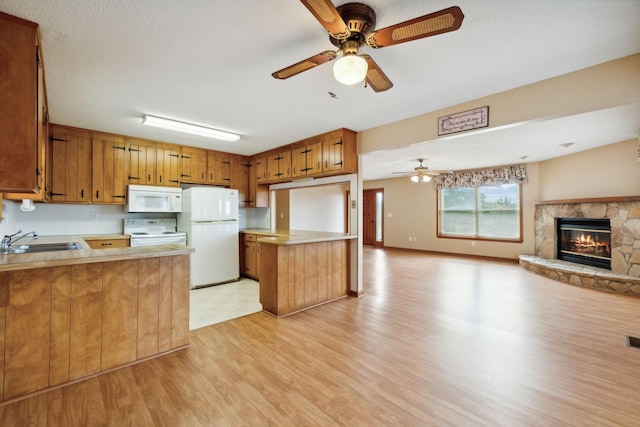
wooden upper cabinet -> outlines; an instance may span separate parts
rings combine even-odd
[[[180,178],[181,182],[192,183],[207,183],[207,150],[186,146],[182,147],[181,158],[181,173]]]
[[[268,168],[268,160],[266,156],[255,157],[255,174],[257,184],[267,184]]]
[[[44,173],[46,140],[47,136],[46,127],[47,118],[44,74],[39,47],[37,24],[0,12],[0,86],[2,97],[0,104],[0,150],[3,154],[0,158],[0,192],[36,194],[32,199],[44,200]]]
[[[156,150],[156,185],[161,186],[174,187],[178,187],[180,183],[180,146],[159,144]]]
[[[342,129],[325,134],[323,140],[323,175],[327,175],[347,173],[357,173],[357,158],[356,133],[347,129]]]
[[[323,157],[323,145],[321,141],[315,141],[311,144],[307,145],[306,150],[306,159],[307,175],[316,175],[322,173]]]
[[[47,198],[53,202],[76,203],[89,203],[91,199],[91,190],[92,178],[91,173],[92,151],[92,141],[90,133],[60,126],[52,125],[49,146],[49,156],[47,180]]]
[[[132,139],[126,140],[126,146],[127,184],[152,185],[156,185],[156,144],[151,141]]]
[[[238,190],[239,207],[247,207],[250,199],[249,190],[249,176],[250,166],[248,158],[245,156],[232,154],[230,158],[231,160],[231,175],[230,188]]]
[[[287,181],[291,180],[292,174],[291,170],[292,166],[291,157],[291,150],[288,146],[287,149],[282,150],[272,154],[267,157],[267,182],[272,183]]]
[[[126,198],[126,181],[125,160],[126,146],[124,138],[112,135],[102,134],[94,134],[92,140],[92,202],[100,204],[125,204]]]
[[[292,160],[292,176],[293,178],[311,175],[316,175],[322,173],[322,141],[317,138],[310,138],[310,139],[302,141],[293,145],[291,150]]]
[[[231,183],[231,156],[229,153],[214,151],[207,151],[207,179],[205,183],[229,187]]]

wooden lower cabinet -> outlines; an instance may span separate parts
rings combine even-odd
[[[10,400],[112,369],[189,345],[189,255],[170,256],[0,272],[0,386],[2,401]]]
[[[242,266],[241,275],[249,277],[259,281],[258,256],[258,251],[257,234],[242,233],[243,237],[241,247],[243,253],[241,257],[242,261],[241,266]]]
[[[333,241],[285,245],[261,243],[260,250],[261,264],[270,266],[261,270],[260,285],[260,300],[264,310],[278,316],[283,316],[326,302],[348,295],[349,283],[349,266],[348,251],[350,240]]]

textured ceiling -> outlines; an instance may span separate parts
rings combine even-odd
[[[640,0],[455,0],[365,1],[377,12],[377,29],[457,4],[466,16],[460,30],[379,50],[365,48],[394,83],[393,89],[380,94],[360,86],[346,87],[333,82],[330,63],[283,81],[273,79],[270,73],[332,47],[323,28],[298,0],[177,1],[173,0],[0,0],[0,10],[41,24],[51,121],[56,123],[249,155],[340,127],[363,131],[640,52]],[[412,169],[418,156],[438,159],[431,169],[461,169],[505,164],[503,139],[517,137],[531,142],[532,152],[512,153],[510,158],[528,155],[531,162],[569,153],[557,145],[569,139],[577,143],[570,150],[581,150],[618,141],[640,133],[640,111],[637,105],[620,107],[559,122],[521,126],[494,134],[492,138],[470,136],[466,143],[476,147],[487,144],[482,156],[461,149],[453,152],[437,142],[429,144],[429,150],[417,146],[363,157],[365,179],[389,176],[389,171]],[[142,127],[141,118],[146,113],[189,121],[241,133],[240,142],[220,142]],[[558,139],[539,145],[534,132],[547,132],[556,128]],[[559,134],[569,127],[586,131],[582,134]],[[601,125],[592,130],[594,120]]]

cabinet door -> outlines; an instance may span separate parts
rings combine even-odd
[[[92,143],[89,134],[74,132],[63,128],[55,127],[52,131],[50,143],[50,164],[48,169],[49,181],[48,197],[50,201],[61,203],[89,203],[91,196],[91,149]]]
[[[279,158],[280,156],[279,165],[280,181],[290,181],[292,177],[292,170],[291,151],[292,150],[288,149],[279,153]]]
[[[5,347],[4,396],[5,400],[47,388],[49,384],[49,351],[51,303],[51,272],[49,268],[34,269],[7,272]]]
[[[156,148],[154,143],[146,141],[133,139],[127,141],[127,148],[126,152],[127,160],[127,184],[155,185],[156,173]]]
[[[260,157],[255,159],[256,177],[256,184],[267,184],[267,174],[268,162],[267,157]]]
[[[177,147],[162,146],[157,148],[156,153],[156,160],[157,164],[156,169],[156,185],[162,186],[175,187],[179,187],[180,163],[180,155]]]
[[[257,184],[257,180],[256,171],[257,173],[256,165],[256,161],[252,159],[249,163],[249,179],[248,196],[248,200],[245,206],[248,207],[256,207]]]
[[[0,105],[0,152],[4,154],[0,156],[0,192],[29,193],[38,193],[41,186],[38,152],[38,110],[38,90],[44,91],[44,87],[38,88],[39,74],[39,55],[37,47],[37,24],[2,14],[0,18],[0,56],[2,64],[0,68],[0,91],[2,98]]]
[[[343,170],[343,142],[341,138],[328,138],[323,143],[323,172],[326,174],[330,174],[340,172]]]
[[[245,262],[244,275],[254,278],[256,278],[257,274],[256,265],[256,241],[245,241],[245,251],[244,256]]]
[[[306,175],[307,171],[307,150],[306,146],[294,146],[291,151],[291,157],[292,177],[294,178]]]
[[[231,182],[231,157],[229,153],[218,152],[216,151],[209,151],[207,154],[207,183],[229,187]]]
[[[279,168],[280,158],[280,154],[272,154],[267,157],[267,172],[266,183],[274,183],[279,181],[280,177]]]
[[[307,175],[316,174],[322,173],[322,164],[323,160],[322,155],[322,141],[307,145],[306,150],[306,163]]]
[[[125,157],[126,147],[123,139],[117,136],[99,135],[94,135],[93,138],[92,164],[93,168],[92,175],[92,200],[94,203],[113,204],[124,204],[126,200],[126,184]]]
[[[239,200],[239,206],[244,207],[248,205],[250,199],[249,190],[249,171],[250,169],[248,160],[245,156],[237,155],[231,155],[231,175],[230,188],[238,190]]]
[[[189,147],[183,147],[181,155],[181,182],[196,183],[206,183],[207,165],[207,151]]]

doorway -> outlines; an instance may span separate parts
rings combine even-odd
[[[369,246],[380,247],[384,247],[383,234],[383,211],[384,190],[380,188],[378,189],[369,189],[363,190],[363,244]]]

